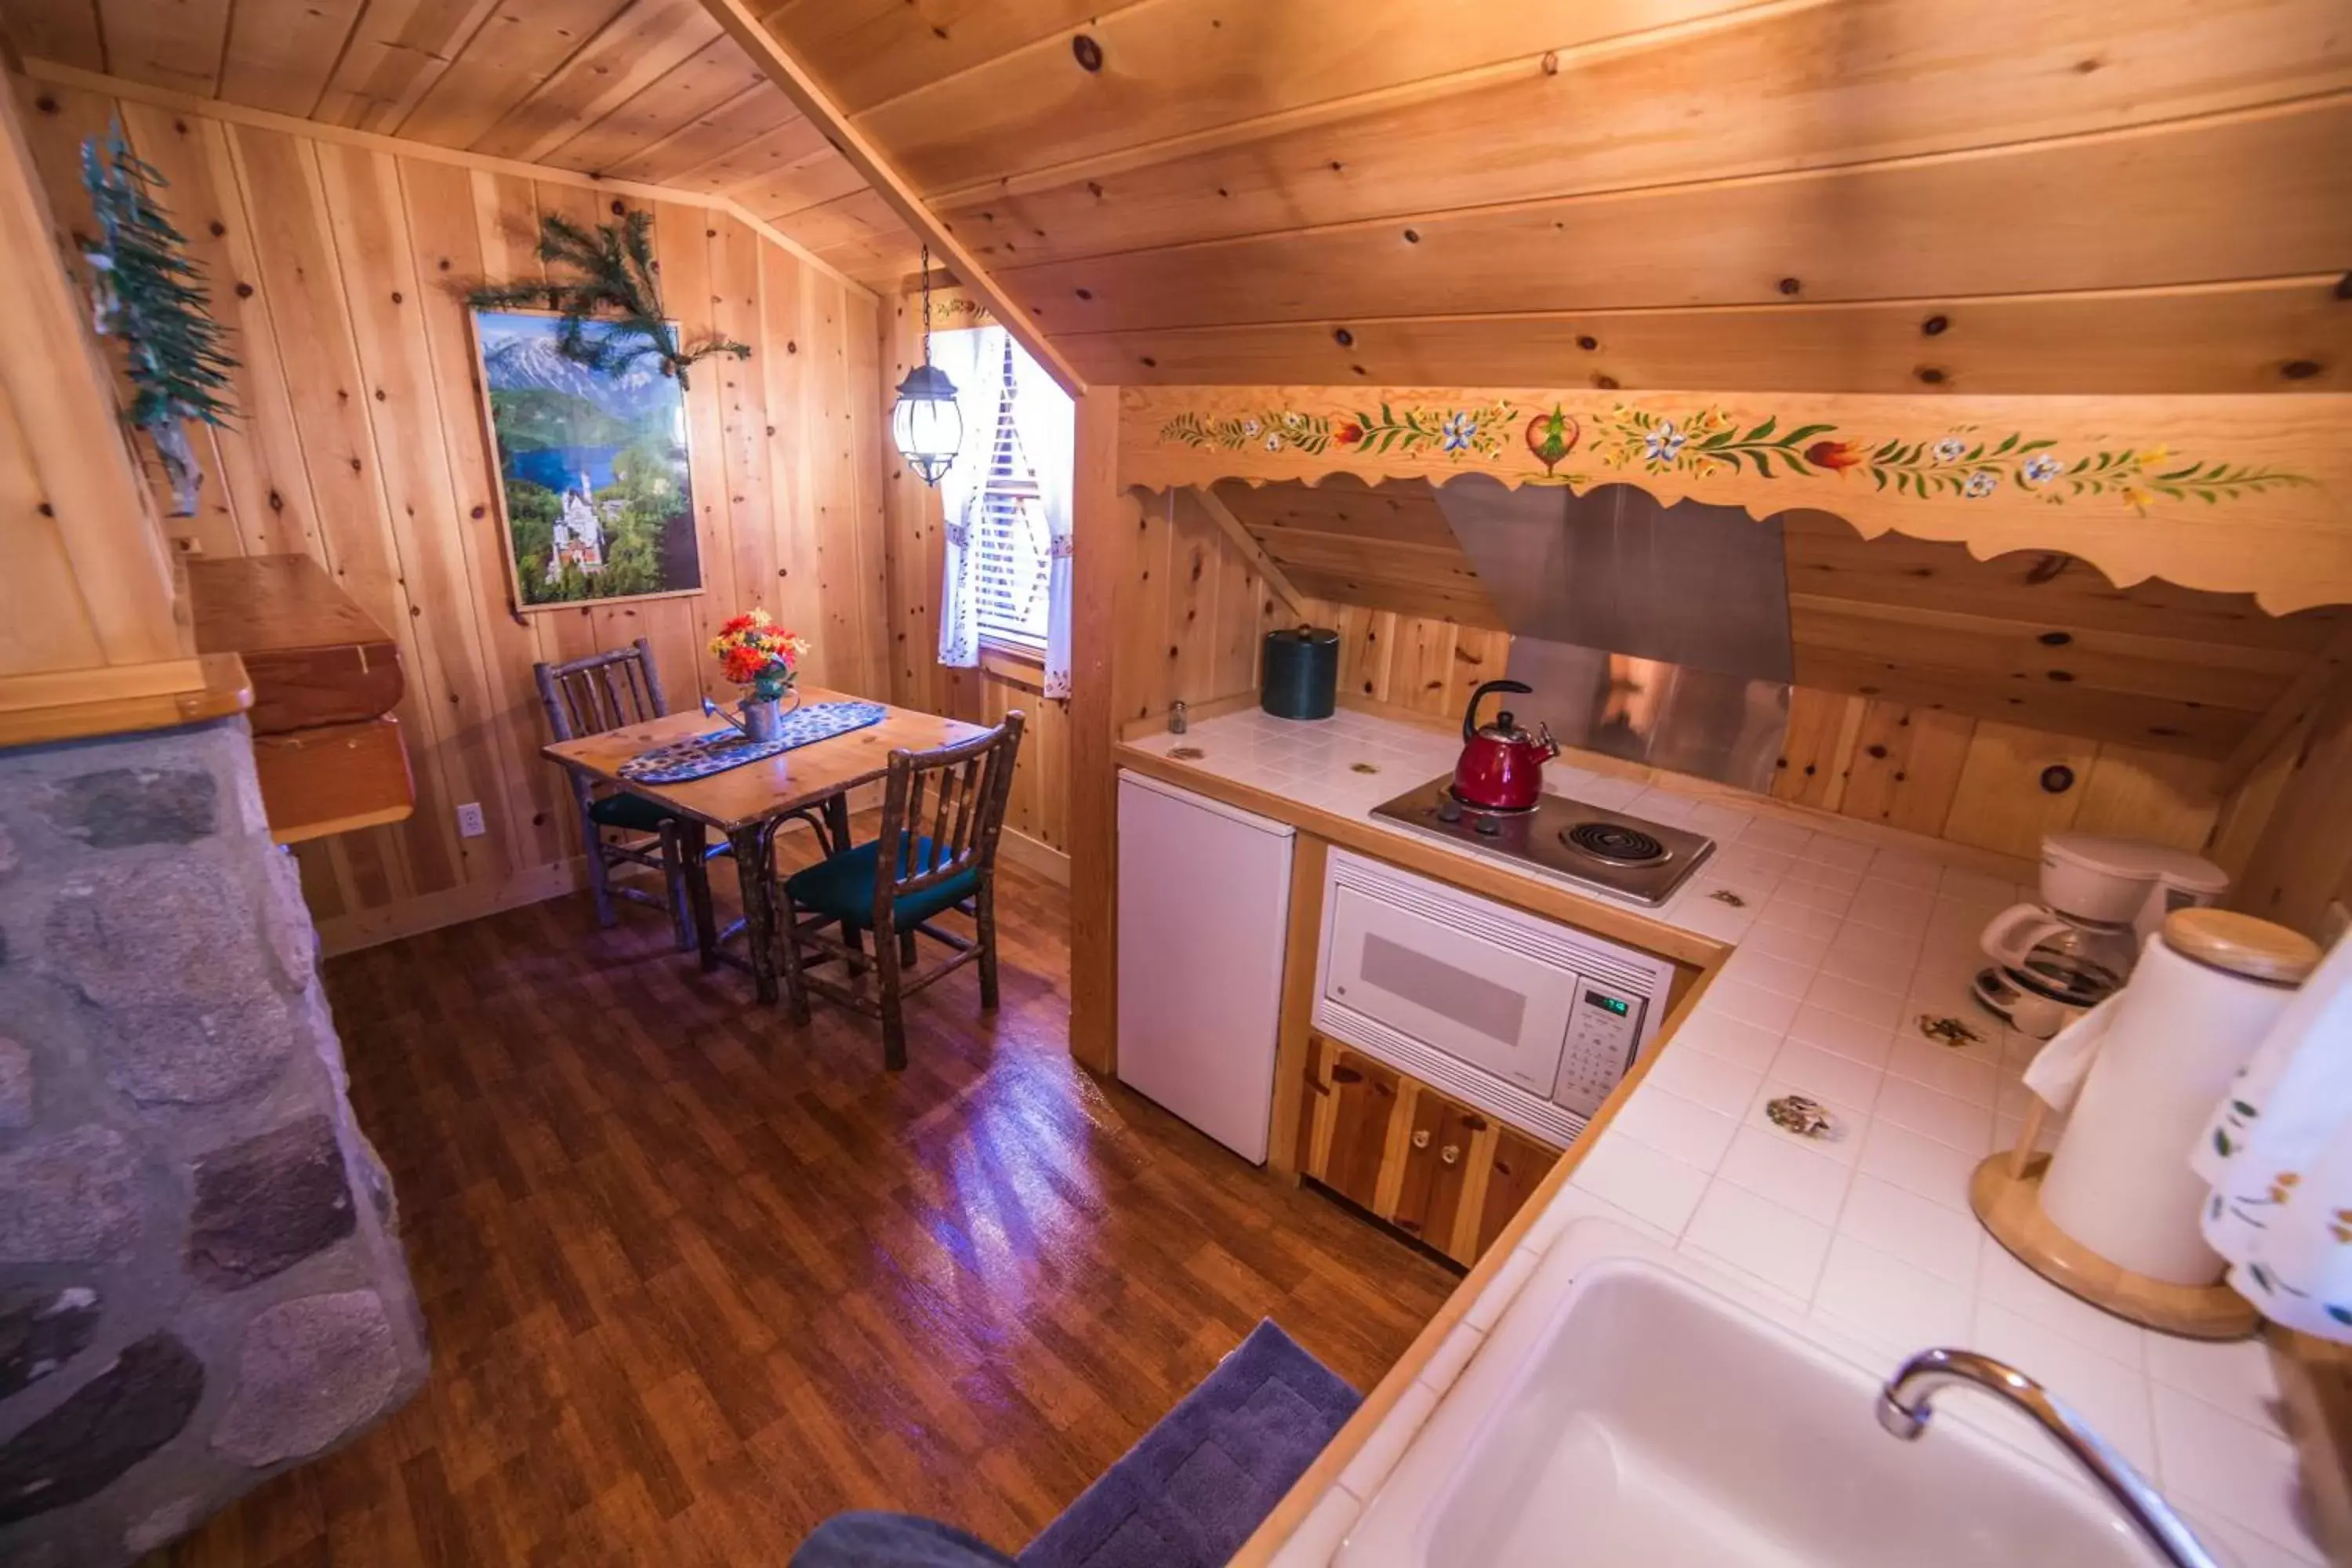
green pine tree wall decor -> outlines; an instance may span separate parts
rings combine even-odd
[[[618,223],[600,224],[593,234],[558,215],[543,215],[538,253],[541,260],[569,268],[572,277],[478,286],[466,294],[470,306],[488,310],[541,307],[557,310],[564,318],[557,346],[565,356],[598,373],[618,374],[649,356],[685,388],[688,365],[715,353],[748,359],[751,347],[713,332],[686,343],[664,313],[657,270],[649,241],[651,215],[635,209]]]
[[[131,151],[117,123],[105,138],[86,141],[81,149],[82,181],[91,198],[100,237],[82,247],[92,275],[95,330],[124,341],[133,393],[128,420],[150,433],[173,489],[175,516],[194,513],[202,478],[183,422],[192,419],[220,426],[237,413],[224,396],[237,362],[225,353],[223,329],[208,313],[210,297],[202,268],[184,255],[184,241],[152,193],[169,183]]]

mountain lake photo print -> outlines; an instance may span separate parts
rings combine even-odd
[[[679,384],[648,353],[618,372],[599,372],[559,351],[560,317],[478,309],[473,313],[500,478],[518,607],[524,608],[691,592],[702,586],[688,474],[685,407]]]

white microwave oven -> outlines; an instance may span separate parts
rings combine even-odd
[[[1327,870],[1316,1025],[1361,1050],[1529,1132],[1565,1142],[1572,1139],[1653,1041],[1664,1015],[1674,971],[1671,962],[1354,855],[1335,849]]]

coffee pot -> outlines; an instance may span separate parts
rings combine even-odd
[[[2194,854],[2140,840],[2063,832],[2042,840],[2040,901],[2018,903],[1996,915],[1984,929],[1979,943],[1995,966],[1979,973],[1973,988],[1979,1001],[2025,1035],[2046,1039],[2123,986],[2147,938],[2174,909],[2212,904],[2227,890],[2228,876],[2220,868]]]

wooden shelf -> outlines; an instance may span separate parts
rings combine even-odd
[[[402,820],[414,811],[414,784],[397,721],[388,716],[405,693],[396,642],[310,555],[282,554],[193,561],[188,563],[189,596],[197,647],[206,655],[241,657],[251,676],[251,717],[259,784],[273,837],[282,845]]]

